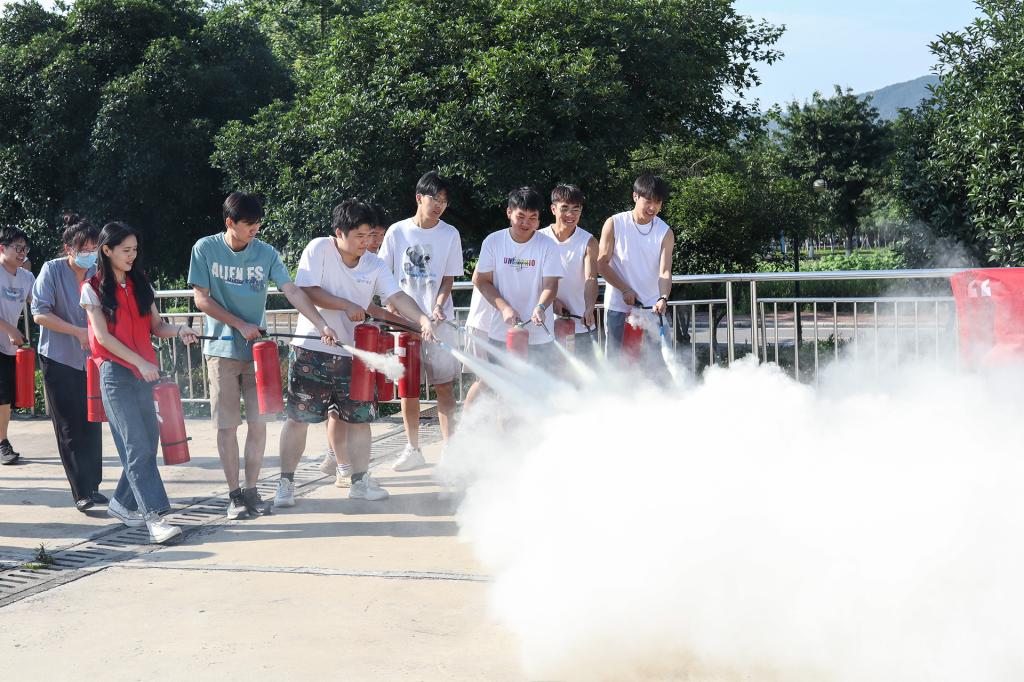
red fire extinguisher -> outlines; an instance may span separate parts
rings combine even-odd
[[[180,392],[177,384],[169,380],[162,380],[154,385],[153,392],[159,426],[159,432],[165,466],[185,463],[190,460],[188,444],[189,438],[186,434]]]
[[[17,349],[15,362],[16,368],[15,397],[14,407],[19,408],[33,408],[35,401],[35,366],[36,352],[30,347],[26,346]]]
[[[622,347],[625,354],[633,360],[640,360],[643,341],[643,327],[632,324],[627,317],[623,332]]]
[[[570,353],[574,353],[576,323],[573,319],[560,317],[555,320],[554,325],[554,333],[555,341],[560,344]]]
[[[508,330],[506,337],[506,348],[508,352],[519,357],[524,358],[528,357],[529,339],[529,331],[519,326],[514,326]]]
[[[398,395],[402,398],[418,398],[420,394],[421,362],[421,339],[417,336],[408,332],[403,332],[398,335],[396,352],[404,369],[403,375],[398,382]]]
[[[89,356],[86,360],[87,390],[87,418],[89,422],[106,422],[107,420],[102,401],[98,360]]]
[[[261,341],[253,344],[254,371],[256,382],[259,412],[264,415],[282,412],[284,408],[279,355],[276,342],[272,341]]]
[[[350,385],[350,398],[355,401],[365,402],[374,401],[374,390],[376,385],[375,372],[357,357],[353,357]],[[380,331],[377,326],[367,323],[361,323],[354,328],[354,344],[357,349],[373,353],[377,352],[379,348]]]
[[[381,402],[392,401],[394,398],[395,387],[393,382],[389,380],[383,372],[376,372],[376,382],[377,400]],[[379,338],[378,353],[383,354],[394,354],[394,336],[388,332],[382,332]]]

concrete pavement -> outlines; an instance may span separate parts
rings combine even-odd
[[[95,561],[68,565],[62,577],[0,601],[0,666],[5,678],[61,680],[97,676],[107,680],[178,679],[219,680],[245,674],[268,674],[277,680],[521,680],[516,639],[487,615],[488,582],[468,547],[458,541],[452,503],[431,480],[432,466],[401,474],[381,465],[374,474],[393,495],[384,502],[349,501],[346,489],[335,489],[332,478],[308,473],[295,506],[261,519],[228,522],[219,514],[198,520],[180,544],[158,549],[115,542],[125,531],[101,510],[82,515],[73,508],[48,422],[40,420],[12,423],[12,440],[29,463],[0,469],[0,558],[9,568],[29,558],[41,541],[59,557],[98,556]],[[188,422],[193,462],[161,469],[175,509],[211,507],[209,498],[226,494],[211,426],[202,420]],[[396,422],[374,424],[376,458],[392,458],[404,440]],[[325,444],[323,428],[311,427],[304,469],[310,473]],[[109,493],[118,474],[114,449],[107,433],[104,493]],[[264,472],[277,473],[276,443],[281,423],[271,424]],[[429,462],[435,462],[441,450],[436,442],[423,448]],[[105,558],[94,552],[105,544],[119,549]],[[13,579],[33,572],[13,569],[1,574]]]

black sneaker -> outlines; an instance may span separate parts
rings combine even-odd
[[[8,439],[3,439],[0,443],[0,464],[7,465],[11,465],[16,463],[20,457],[20,453],[15,452]]]
[[[243,503],[250,516],[254,517],[271,514],[272,512],[273,503],[269,501],[264,501],[255,487],[243,489]]]
[[[226,511],[226,515],[229,520],[244,519],[248,518],[248,512],[244,503],[242,495],[236,495],[232,494],[229,498],[229,504]]]

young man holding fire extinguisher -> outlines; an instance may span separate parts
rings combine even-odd
[[[300,288],[294,284],[277,251],[270,245],[256,238],[264,215],[262,204],[255,195],[233,192],[223,203],[224,232],[202,238],[193,247],[188,280],[194,291],[197,308],[206,314],[206,335],[214,338],[205,341],[203,349],[209,371],[212,418],[217,429],[218,451],[229,489],[229,504],[226,514],[229,519],[248,518],[270,513],[272,504],[262,500],[256,487],[264,456],[266,440],[266,422],[274,420],[277,415],[259,413],[251,342],[262,336],[269,285],[271,279],[299,311],[314,323],[316,332],[326,344],[333,344],[338,337]],[[245,447],[245,488],[240,487],[240,469],[237,430],[242,420],[240,406],[245,401],[247,429]]]
[[[351,399],[352,356],[343,346],[329,346],[314,338],[298,338],[292,342],[292,359],[286,394],[287,421],[280,438],[281,475],[274,501],[276,507],[294,506],[294,473],[305,447],[308,425],[324,422],[330,405],[335,405],[339,414],[338,429],[330,431],[332,450],[346,453],[351,466],[349,498],[381,501],[389,495],[368,473],[371,438],[369,423],[377,416],[374,401],[361,402]],[[295,280],[333,326],[341,332],[341,344],[354,345],[354,326],[363,320],[374,295],[409,319],[418,321],[424,341],[434,341],[432,321],[421,312],[415,301],[403,292],[386,266],[376,255],[367,251],[375,218],[371,206],[356,199],[350,199],[335,207],[332,213],[332,227],[335,236],[313,239],[303,251]],[[301,336],[313,330],[314,324],[304,314],[299,317],[296,333]]]
[[[8,440],[8,430],[11,414],[11,407],[15,400],[17,349],[27,341],[16,325],[24,310],[25,301],[29,300],[35,277],[24,267],[29,251],[28,238],[25,232],[13,226],[0,228],[0,333],[0,403],[0,463],[7,465],[15,464],[20,457]]]

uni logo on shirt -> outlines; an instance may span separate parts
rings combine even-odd
[[[213,263],[211,269],[211,274],[216,278],[231,284],[242,285],[247,284],[255,288],[260,288],[264,280],[264,268],[260,266],[239,267],[222,265],[218,263]]]
[[[509,257],[503,258],[503,263],[507,265],[511,265],[517,272],[527,267],[536,267],[537,260],[533,259],[525,259]]]

